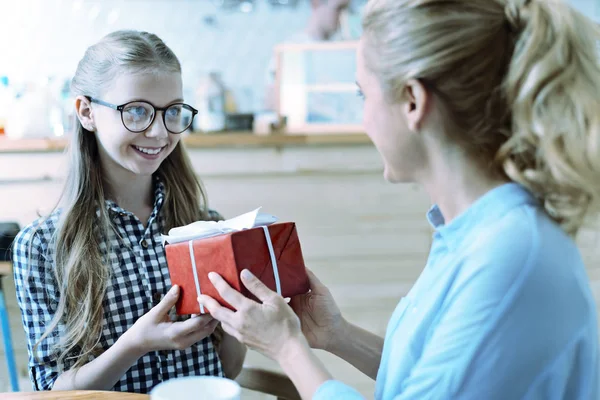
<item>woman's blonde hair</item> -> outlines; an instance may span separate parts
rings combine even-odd
[[[363,23],[366,43],[365,53],[367,65],[378,77],[389,101],[398,101],[405,95],[405,83],[410,79],[420,80],[442,103],[450,125],[449,136],[474,155],[482,155],[490,162],[489,166],[528,188],[540,199],[548,214],[570,234],[575,235],[587,217],[598,211],[600,202],[600,64],[598,49],[600,29],[595,23],[559,0],[371,0],[367,3]]]
[[[98,146],[94,133],[85,130],[78,119],[68,148],[69,168],[61,198],[56,208],[60,208],[60,219],[51,245],[55,258],[55,277],[60,286],[60,299],[52,323],[38,342],[36,347],[60,325],[60,342],[56,349],[61,367],[68,355],[75,354],[76,359],[73,367],[78,368],[87,363],[100,341],[103,321],[103,302],[111,275],[109,256],[111,251],[109,237],[113,234],[117,234],[105,204],[107,197],[98,151]],[[72,95],[100,97],[118,75],[124,73],[141,73],[182,72],[177,56],[156,35],[145,32],[129,31],[118,31],[108,35],[96,44],[88,48],[76,71],[71,84]],[[160,166],[156,174],[164,184],[165,189],[161,217],[165,223],[162,227],[165,231],[173,227],[208,218],[206,198],[200,182],[195,175],[182,142],[173,151]]]

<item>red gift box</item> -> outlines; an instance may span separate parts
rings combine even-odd
[[[275,269],[278,273],[282,297],[290,297],[307,293],[310,287],[295,223],[286,222],[267,226],[268,238],[263,227],[259,227],[223,234],[216,236],[165,245],[166,256],[172,284],[180,286],[180,297],[176,305],[176,313],[181,315],[202,313],[196,298],[198,297],[196,279],[201,293],[213,297],[222,305],[234,309],[222,299],[208,278],[208,272],[217,272],[234,288],[249,298],[256,299],[245,287],[240,280],[240,274],[243,269],[248,269],[270,289],[276,291]],[[273,255],[276,261],[274,268],[268,243],[269,239],[272,244]],[[194,275],[194,263],[196,272]]]

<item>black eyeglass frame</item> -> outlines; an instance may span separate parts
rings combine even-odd
[[[133,133],[141,133],[148,129],[154,122],[158,111],[162,111],[162,117],[165,128],[169,133],[176,134],[180,134],[184,132],[192,126],[194,118],[198,114],[198,110],[185,103],[175,103],[168,105],[170,106],[160,108],[147,101],[140,100],[132,101],[119,105],[115,105],[90,96],[86,96],[88,101],[116,110],[120,112],[123,125],[127,130]],[[149,123],[145,128],[138,130],[131,130],[125,123],[123,115],[123,111],[127,105],[133,104],[135,103],[142,103],[150,105],[153,109],[154,113]],[[192,117],[188,126],[180,132],[171,131],[167,126],[165,116],[167,110],[174,106],[181,106],[192,111]]]

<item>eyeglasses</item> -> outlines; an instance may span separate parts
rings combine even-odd
[[[121,119],[124,126],[128,131],[135,133],[139,133],[148,129],[152,124],[158,111],[162,111],[163,122],[167,131],[173,134],[180,134],[189,128],[192,124],[194,118],[198,111],[189,105],[182,103],[176,103],[163,108],[159,108],[146,101],[133,101],[120,105],[116,105],[91,97],[87,97],[91,102],[117,110],[121,113]]]

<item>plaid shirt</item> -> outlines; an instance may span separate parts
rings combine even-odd
[[[164,250],[160,238],[164,224],[160,212],[164,197],[164,186],[158,179],[156,183],[154,208],[146,229],[135,216],[111,201],[105,202],[119,235],[112,232],[109,238],[112,248],[118,250],[109,255],[112,273],[104,300],[104,319],[99,351],[90,357],[90,361],[114,344],[124,332],[161,300],[171,286]],[[54,346],[58,341],[61,326],[39,344],[35,355],[33,348],[54,316],[58,304],[60,285],[55,281],[53,249],[50,244],[57,225],[60,211],[55,211],[47,220],[39,220],[23,229],[15,240],[13,252],[14,274],[18,302],[28,343],[30,378],[36,390],[50,390],[61,371],[70,369],[74,363],[73,357],[78,354],[69,354],[65,365],[59,366]],[[114,386],[112,390],[147,393],[158,383],[177,376],[202,375],[223,376],[222,367],[212,341],[209,337],[182,351],[153,351],[140,358]],[[217,213],[211,211],[213,219],[220,218]],[[104,243],[101,250],[107,251]],[[31,244],[31,259],[28,257]],[[29,273],[28,282],[24,281]]]

